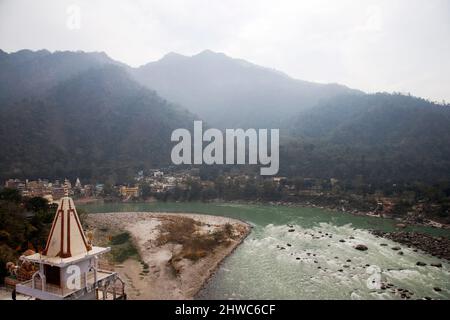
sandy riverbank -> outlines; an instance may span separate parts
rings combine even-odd
[[[88,215],[86,222],[94,234],[94,241],[106,242],[105,234],[111,235],[126,231],[131,235],[134,243],[138,250],[141,262],[136,259],[128,259],[119,264],[115,263],[114,268],[126,283],[126,291],[129,299],[192,299],[224,259],[243,241],[250,231],[250,226],[242,221],[224,217],[194,214],[164,213],[100,213]]]

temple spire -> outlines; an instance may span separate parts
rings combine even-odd
[[[85,235],[83,230],[72,198],[66,196],[61,199],[54,219],[43,255],[49,257],[57,257],[66,258],[88,253],[92,248]]]

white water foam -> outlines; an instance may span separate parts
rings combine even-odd
[[[412,300],[427,297],[439,299],[450,299],[450,283],[449,264],[427,255],[385,239],[378,238],[365,230],[353,228],[351,224],[339,226],[321,222],[316,228],[303,228],[298,225],[282,226],[270,224],[264,227],[256,227],[248,238],[224,264],[199,296],[199,298],[238,299],[400,299],[405,289],[414,294],[408,294]],[[368,251],[359,251],[354,248],[358,243],[368,247]],[[442,262],[443,268],[431,267],[430,263]],[[427,263],[426,267],[416,266],[418,260]],[[392,284],[390,288],[379,288],[384,284]],[[393,247],[400,247],[399,251],[392,250]],[[434,291],[438,286],[442,291]]]

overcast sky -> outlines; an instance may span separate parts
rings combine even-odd
[[[127,1],[97,0],[74,1],[58,0],[0,0],[0,48],[8,52],[24,49],[103,51],[113,58],[133,66],[137,66],[159,59],[169,51],[192,55],[207,49],[224,53],[232,57],[241,58],[260,65],[277,69],[299,79],[328,83],[337,82],[369,92],[382,91],[394,91],[407,92],[434,100],[450,99],[450,0],[296,0],[290,1],[276,0],[169,0],[147,1],[131,0]]]

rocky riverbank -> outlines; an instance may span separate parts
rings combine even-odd
[[[123,232],[128,232],[137,248],[139,259],[129,258],[120,263],[115,263],[114,268],[126,283],[126,293],[130,299],[193,299],[198,292],[220,264],[242,241],[247,236],[251,229],[248,224],[238,220],[224,217],[197,214],[132,212],[102,213],[88,215],[87,222],[90,231],[98,238],[112,238],[113,243],[118,234],[123,236]],[[111,241],[105,241],[105,245],[111,245]]]
[[[435,257],[442,259],[450,260],[450,239],[443,237],[436,237],[422,233],[414,232],[396,231],[398,232],[385,232],[377,230],[373,230],[372,233],[377,236],[386,238],[394,241],[423,251]]]

